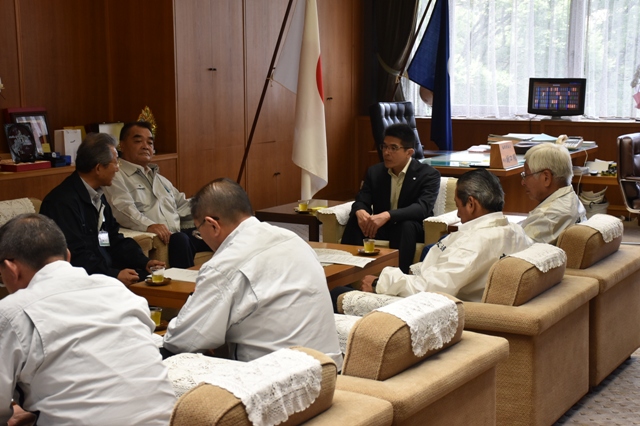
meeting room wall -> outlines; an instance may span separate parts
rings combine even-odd
[[[0,98],[0,107],[46,107],[50,130],[91,123],[135,120],[146,105],[150,107],[157,121],[156,147],[163,173],[189,196],[211,179],[222,176],[236,180],[260,95],[288,0],[57,0],[0,0],[0,77],[5,87]],[[353,166],[357,157],[354,125],[358,112],[357,101],[361,98],[358,77],[361,73],[361,12],[363,0],[318,0],[318,11],[321,39],[329,166],[329,184],[316,198],[343,199],[353,195],[357,172]],[[275,83],[270,83],[255,133],[247,164],[241,180],[257,209],[298,200],[300,192],[300,170],[291,161],[296,96]],[[22,194],[41,198],[73,169],[28,173],[1,183],[0,198],[14,198]],[[8,158],[8,147],[3,133],[0,137],[0,156]]]

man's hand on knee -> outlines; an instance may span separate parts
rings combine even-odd
[[[379,229],[383,226],[390,220],[390,216],[389,212],[384,212],[369,217],[369,226],[370,238],[375,237]]]
[[[148,226],[147,231],[148,232],[155,233],[160,239],[163,243],[168,244],[171,236],[171,233],[167,226],[163,224],[155,224]]]

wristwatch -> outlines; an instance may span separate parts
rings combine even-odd
[[[372,282],[371,285],[374,293],[376,293],[376,288],[379,278],[375,278]]]

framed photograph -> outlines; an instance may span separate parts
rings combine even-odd
[[[30,123],[14,123],[10,124],[5,124],[5,132],[8,143],[11,156],[14,163],[34,162],[36,158],[36,141]]]
[[[37,155],[41,155],[44,153],[43,144],[51,144],[50,132],[45,108],[35,107],[33,108],[10,108],[5,111],[5,122],[18,123],[29,123],[35,139]]]

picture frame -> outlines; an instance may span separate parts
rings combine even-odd
[[[22,123],[10,123],[4,125],[6,138],[8,143],[11,156],[14,163],[34,162],[36,159],[36,140],[32,131],[31,124],[27,122]]]
[[[46,109],[41,107],[29,107],[25,108],[9,108],[5,110],[5,123],[30,123],[36,145],[36,154],[41,156],[46,152],[50,152],[50,149],[46,150],[42,147],[46,144],[46,146],[50,147],[52,142],[50,128],[48,122]]]

